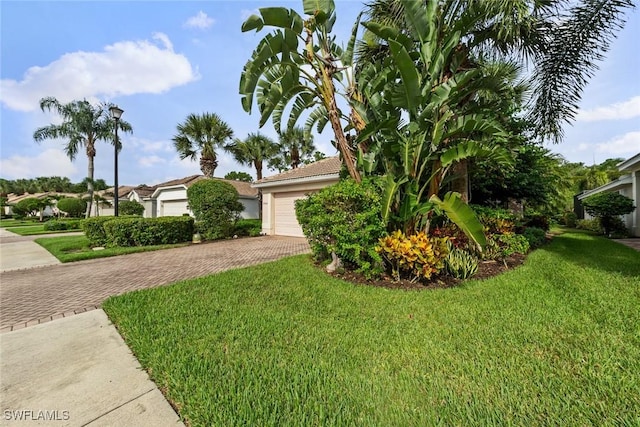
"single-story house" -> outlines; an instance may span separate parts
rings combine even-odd
[[[127,199],[140,202],[146,208],[142,216],[146,217],[181,216],[185,214],[194,215],[188,207],[187,190],[193,184],[203,179],[207,179],[202,175],[193,175],[191,176],[162,183],[152,187],[144,186],[139,186],[132,189],[126,196]],[[250,183],[232,180],[227,180],[219,178],[211,178],[229,183],[238,191],[240,201],[244,207],[241,217],[247,219],[255,219],[259,218],[258,193],[257,189],[252,188]]]
[[[264,178],[253,184],[253,187],[262,190],[262,232],[269,235],[276,235],[305,237],[295,215],[295,201],[339,181],[339,175],[342,165],[339,156],[328,158],[294,169],[272,176]]]
[[[588,197],[601,192],[616,192],[630,198],[634,201],[635,210],[622,218],[630,231],[631,235],[640,237],[640,152],[634,156],[618,164],[619,171],[627,173],[619,178],[595,189],[586,191],[580,194],[576,197],[579,202]],[[585,217],[589,217],[585,213]]]

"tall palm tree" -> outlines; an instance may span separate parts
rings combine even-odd
[[[224,149],[232,154],[240,164],[252,166],[255,168],[257,181],[262,179],[263,161],[268,161],[274,157],[278,152],[278,145],[270,138],[257,132],[258,133],[250,133],[244,141],[237,138],[231,143],[225,146]]]
[[[215,149],[218,147],[223,147],[226,142],[233,137],[233,131],[229,125],[225,122],[215,113],[203,113],[202,115],[190,114],[183,123],[177,126],[178,133],[173,139],[175,148],[179,154],[181,159],[190,158],[195,161],[200,152],[200,166],[201,170],[206,177],[213,177],[215,170],[218,166],[217,155]]]
[[[280,134],[278,146],[279,152],[272,159],[269,163],[269,167],[277,169],[281,172],[288,169],[295,169],[308,160],[312,159],[316,149],[313,143],[313,136],[300,127],[295,127]]]
[[[91,213],[91,201],[93,197],[94,161],[96,154],[96,142],[101,140],[113,144],[114,126],[109,114],[109,108],[113,105],[105,103],[94,105],[85,100],[63,104],[53,97],[47,97],[40,100],[41,111],[52,111],[62,118],[62,124],[53,124],[39,128],[34,133],[34,141],[39,142],[49,139],[68,139],[64,151],[73,162],[81,147],[85,147],[88,160],[87,189],[90,197],[85,216],[89,217]],[[132,133],[132,127],[129,123],[120,119],[117,124],[121,132]],[[122,144],[117,141],[119,150]]]

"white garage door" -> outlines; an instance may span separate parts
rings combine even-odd
[[[187,201],[163,201],[161,208],[161,216],[181,216],[186,213],[188,213],[187,206]]]
[[[295,200],[306,197],[305,192],[290,192],[286,193],[274,193],[274,220],[275,234],[286,236],[305,237],[295,215]]]

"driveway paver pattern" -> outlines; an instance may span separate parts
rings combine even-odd
[[[204,243],[180,248],[133,254],[23,270],[0,272],[0,332],[7,332],[97,308],[107,297],[131,291],[164,285],[186,279],[198,277],[230,269],[276,260],[286,256],[310,252],[306,239],[276,236],[259,237]]]

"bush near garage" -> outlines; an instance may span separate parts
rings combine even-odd
[[[140,203],[136,201],[129,200],[125,200],[118,203],[119,213],[123,215],[142,216],[144,210],[144,206]]]
[[[236,189],[230,184],[223,181],[212,179],[203,179],[192,185],[187,191],[189,207],[194,214],[197,224],[197,229],[205,240],[213,240],[231,237],[233,235],[234,225],[238,219],[244,207],[239,200],[239,195]]]
[[[245,236],[254,237],[259,236],[262,230],[262,225],[261,220],[257,219],[239,219],[235,224],[233,234],[240,237]]]

